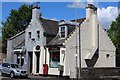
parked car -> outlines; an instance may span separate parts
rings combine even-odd
[[[2,65],[2,71],[1,69],[2,73],[1,72],[2,76],[4,74],[10,75],[11,78],[12,76],[12,78],[16,76],[22,76],[27,77],[28,75],[27,71],[23,69],[20,67],[18,67],[20,66],[16,64],[4,63]]]

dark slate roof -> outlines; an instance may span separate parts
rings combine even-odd
[[[25,47],[25,40],[23,40],[13,46],[14,49],[21,49],[24,45]]]
[[[21,31],[21,32],[15,35],[8,39],[11,40],[19,36],[20,36],[20,35],[25,33],[25,31]]]
[[[59,25],[58,27],[58,21],[51,20],[42,18],[40,18],[40,20],[42,23],[42,25],[45,31],[45,35],[46,37],[50,37],[49,41],[47,42],[48,44],[46,45],[62,45],[60,44],[64,43],[65,39],[60,39],[60,36],[56,34],[58,34]],[[12,46],[14,49],[18,49],[22,48],[25,44],[25,31],[23,31],[19,33],[9,39],[10,40],[12,40]],[[77,22],[82,23],[83,22],[85,18],[81,18],[83,19],[77,19]],[[75,28],[72,28],[71,26],[69,34],[70,36],[71,32],[73,32]],[[71,20],[73,22],[76,20]]]
[[[51,20],[42,18],[40,20],[42,23],[42,25],[45,31],[45,35],[48,36],[48,35],[54,37],[56,36],[58,32],[58,26],[59,28],[58,24],[58,21]],[[22,48],[25,44],[25,31],[23,31],[10,38],[8,39],[11,40],[12,40],[12,46],[14,49],[18,49]],[[50,40],[51,40],[51,39],[50,38]],[[48,40],[48,42],[49,42],[49,41]]]
[[[12,40],[12,47],[15,49],[21,49],[24,45],[25,47],[25,31],[23,31],[19,33],[9,39],[10,40]]]
[[[42,23],[43,28],[44,28],[46,36],[47,35],[53,35],[55,37],[57,35],[59,27],[58,25],[58,21],[51,20],[42,18],[40,20]]]
[[[58,35],[50,41],[47,45],[47,46],[54,45],[62,45],[60,44],[64,43],[65,39],[60,39],[60,36]]]
[[[77,20],[78,23],[79,21],[80,25],[86,18],[79,18],[81,19],[72,20],[69,21],[75,22]]]
[[[68,35],[66,39],[60,39],[60,36],[58,35],[47,44],[47,46],[54,45],[62,45],[65,41],[70,35],[71,34],[73,34],[71,33],[75,31],[75,26],[74,28],[72,27],[68,28],[70,29],[70,33],[69,31]],[[86,19],[84,18],[80,18],[82,19],[77,19],[77,22],[81,23],[80,24]],[[75,20],[71,20],[69,21],[75,22]]]

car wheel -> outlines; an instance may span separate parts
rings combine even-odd
[[[1,75],[4,76],[4,73],[1,72]]]
[[[15,77],[14,76],[14,72],[11,72],[10,75],[11,78]]]

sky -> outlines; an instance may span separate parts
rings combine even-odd
[[[86,17],[86,13],[85,6],[88,4],[85,2],[78,2],[76,7],[74,2],[42,2],[38,5],[42,8],[40,8],[40,12],[42,13],[42,17],[49,19],[56,20],[70,20],[78,18],[84,18]],[[120,4],[117,3],[119,2],[98,2],[94,3],[91,3],[98,7],[97,14],[98,14],[98,18],[102,26],[107,29],[109,28],[111,23],[113,22],[111,21],[115,21],[115,20],[118,15],[118,5],[120,5]],[[0,15],[2,19],[1,19],[3,22],[7,20],[6,19],[9,15],[11,10],[14,9],[18,10],[17,9],[22,5],[25,4],[29,5],[34,3],[30,2],[2,2],[2,11],[1,9],[2,14]],[[77,9],[77,15],[75,15],[75,9]]]

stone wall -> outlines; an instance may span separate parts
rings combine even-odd
[[[82,68],[81,73],[81,77],[84,78],[118,78],[120,75],[120,67],[108,67],[104,68],[100,67],[102,68]]]

